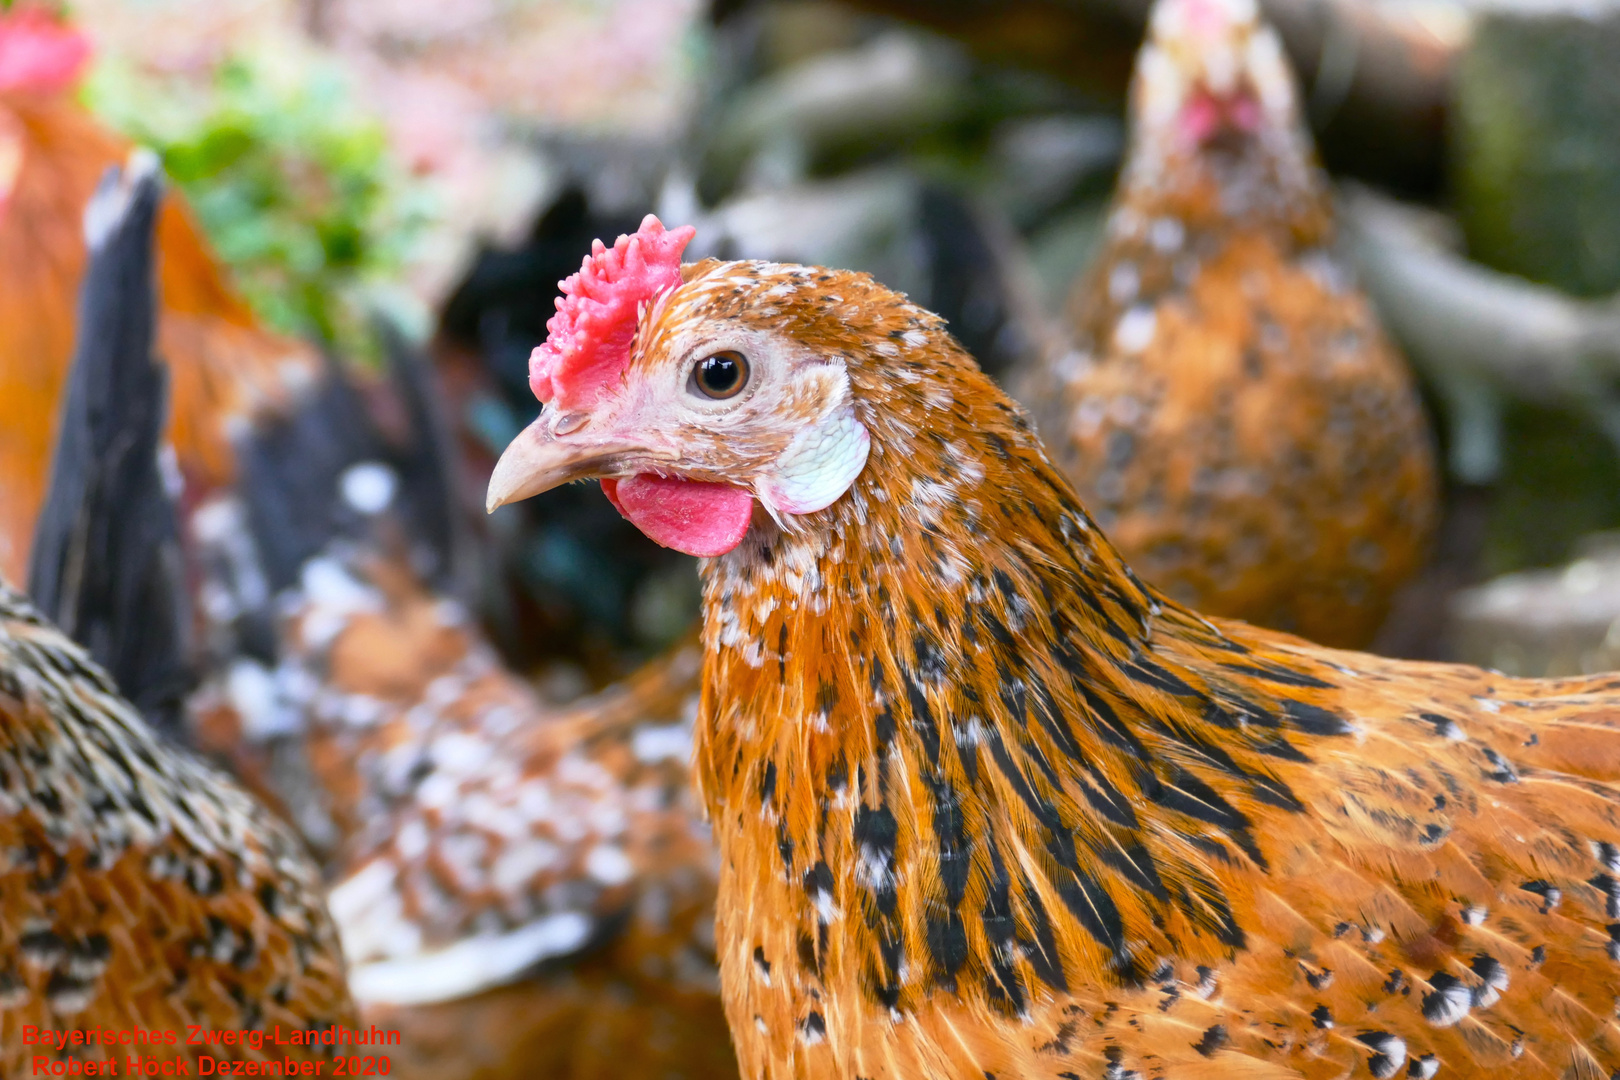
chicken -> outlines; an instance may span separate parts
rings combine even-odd
[[[74,296],[86,262],[80,217],[104,170],[127,156],[128,142],[105,130],[69,94],[90,51],[79,33],[36,7],[21,4],[0,12],[0,397],[7,419],[0,427],[0,574],[21,581],[27,569],[32,525],[42,505],[59,399],[66,381],[73,341]],[[319,358],[311,349],[265,332],[227,285],[182,205],[174,197],[166,201],[158,226],[160,312],[157,347],[173,371],[169,434],[181,471],[196,489],[213,488],[232,479],[231,431],[251,409],[279,406],[319,372]]]
[[[530,374],[545,411],[503,454],[489,485],[491,507],[574,480],[601,477],[624,514],[660,541],[704,556],[704,674],[693,769],[721,854],[716,941],[727,1013],[743,1076],[872,1078],[1429,1077],[1610,1077],[1620,1064],[1620,676],[1541,681],[1335,650],[1236,621],[1205,618],[1140,580],[1094,522],[1026,419],[929,313],[858,273],[755,262],[678,263],[690,229],[667,231],[652,218],[571,278]]]
[[[1394,590],[1422,566],[1439,513],[1431,436],[1409,373],[1332,245],[1334,208],[1299,113],[1293,79],[1274,32],[1259,22],[1254,0],[1160,0],[1136,66],[1127,157],[1099,256],[1074,289],[1070,308],[1073,349],[1051,349],[1022,373],[1012,389],[1030,408],[1065,472],[1123,553],[1149,582],[1207,613],[1246,619],[1335,646],[1364,647],[1383,622]]]
[[[711,1078],[733,1068],[712,950],[715,856],[688,781],[691,718],[695,713],[697,654],[688,644],[606,694],[559,710],[501,662],[466,609],[429,572],[454,560],[430,543],[427,523],[452,516],[441,467],[439,497],[375,426],[363,394],[335,367],[289,411],[250,423],[237,447],[238,483],[203,500],[189,516],[202,605],[205,677],[190,701],[194,739],[290,817],[326,858],[333,915],[339,925],[363,1022],[404,1032],[404,1043],[390,1051],[394,1076],[595,1078],[629,1072]],[[398,396],[422,402],[418,368]]]
[[[925,303],[948,320],[954,332],[994,376],[1031,351],[1032,328],[1040,323],[997,216],[943,184],[918,177],[904,167],[878,164],[842,175],[738,194],[703,213],[703,243],[708,254],[830,263],[866,270]],[[697,597],[691,560],[650,544],[593,488],[579,486],[509,512],[487,529],[510,572],[495,585],[498,635],[503,653],[526,661],[570,656],[584,660],[598,677],[613,672],[601,644],[650,646],[670,637],[695,615]],[[446,305],[434,355],[476,483],[467,485],[467,494],[481,493],[498,452],[538,411],[527,385],[527,358],[552,311],[559,278],[577,268],[579,252],[596,236],[634,230],[640,217],[605,209],[586,193],[626,188],[625,177],[647,169],[628,166],[620,150],[613,169],[570,168],[575,174],[518,248],[484,250]],[[900,67],[910,70],[928,58],[891,39],[884,62],[904,53]],[[666,184],[659,201],[697,204],[678,177]]]
[[[0,845],[8,854],[0,879],[0,1076],[62,1075],[67,1062],[109,1062],[115,1074],[133,1073],[131,1057],[171,1075],[203,1058],[256,1062],[328,1059],[359,1037],[336,930],[324,907],[319,871],[293,832],[229,780],[154,734],[88,653],[47,622],[28,600],[0,580]],[[131,686],[164,688],[181,664],[171,600],[161,596],[165,555],[176,551],[175,519],[155,470],[165,385],[151,358],[151,240],[159,190],[148,162],[104,183],[86,217],[90,256],[67,418],[86,429],[65,434],[39,539],[63,546],[60,564],[37,561],[34,586],[42,605],[86,618],[81,627],[109,656],[149,660],[153,670],[129,667]],[[196,1026],[232,1037],[203,1048],[187,1041]],[[131,617],[129,602],[159,604],[146,625]],[[118,500],[107,498],[106,483],[130,481]]]
[[[38,1075],[37,1061],[179,1061],[210,1053],[227,1061],[330,1058],[335,1047],[296,1043],[305,1030],[339,1028],[352,1040],[354,1023],[336,932],[323,906],[319,873],[294,834],[230,780],[156,738],[84,651],[43,620],[22,595],[0,582],[0,841],[12,855],[0,880],[0,1076]],[[46,1047],[28,1029],[130,1030],[156,1031],[157,1042],[138,1046],[98,1041]],[[219,1030],[281,1029],[287,1045],[221,1045],[194,1051],[184,1041],[191,1024]]]

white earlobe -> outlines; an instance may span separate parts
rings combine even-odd
[[[806,514],[828,507],[846,492],[864,468],[870,448],[870,435],[847,404],[822,418],[816,425],[800,432],[758,484],[757,495],[772,513]]]

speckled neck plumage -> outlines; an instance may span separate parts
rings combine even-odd
[[[1147,251],[1163,254],[1197,249],[1243,228],[1269,233],[1287,248],[1303,250],[1330,243],[1333,235],[1330,190],[1308,141],[1295,130],[1268,131],[1231,150],[1176,154],[1159,148],[1136,145],[1128,153],[1111,218],[1109,241],[1141,232]],[[1172,242],[1152,231],[1160,220],[1174,222],[1186,231]]]
[[[1620,730],[1620,676],[1542,682],[1332,650],[1241,623],[1204,619],[1138,582],[1048,461],[1021,414],[963,355],[935,318],[861,275],[762,263],[700,264],[662,310],[649,315],[631,368],[680,362],[682,342],[742,324],[846,370],[853,409],[872,437],[868,466],[838,503],[779,524],[760,514],[738,549],[705,565],[705,673],[694,766],[722,857],[716,942],[728,1022],[748,1080],[1046,1080],[1222,1077],[1499,1075],[1519,1080],[1606,1075],[1620,1068]]]
[[[1265,863],[1246,809],[1297,810],[1300,805],[1269,763],[1299,757],[1288,729],[1331,735],[1348,729],[1330,712],[1286,699],[1288,687],[1325,683],[1248,659],[1246,646],[1144,588],[1094,527],[1017,410],[964,356],[931,316],[895,304],[872,352],[850,363],[858,410],[873,436],[872,460],[848,496],[789,536],[761,518],[738,550],[705,566],[707,676],[696,768],[725,858],[720,947],[743,1064],[794,1061],[840,1026],[846,1047],[861,1024],[898,1022],[916,1008],[956,1004],[1010,1017],[1079,985],[1133,986],[1166,962],[1213,963],[1243,947],[1245,933],[1209,862]],[[785,922],[754,922],[753,911],[791,912]]]

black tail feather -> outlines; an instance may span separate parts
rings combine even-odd
[[[394,448],[389,457],[401,479],[401,508],[412,541],[418,572],[435,587],[468,602],[476,592],[478,573],[470,530],[455,495],[461,464],[450,423],[442,407],[443,395],[430,360],[406,340],[396,327],[384,320],[378,329],[387,357],[395,393],[408,424],[403,444]]]
[[[158,454],[167,405],[167,370],[153,353],[156,307],[153,236],[163,189],[154,157],[137,153],[123,170],[109,169],[86,210],[85,231],[90,256],[81,290],[75,353],[62,408],[46,503],[35,529],[28,588],[39,609],[88,649],[153,725],[172,737],[180,733],[184,697],[191,685],[187,596],[175,510]]]

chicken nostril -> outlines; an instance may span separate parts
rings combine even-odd
[[[560,415],[553,423],[553,433],[559,436],[567,435],[583,427],[589,416],[583,412],[575,412]]]

